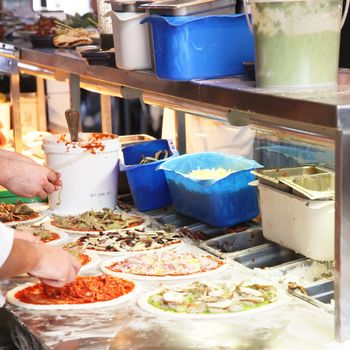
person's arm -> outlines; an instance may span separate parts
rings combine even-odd
[[[48,168],[36,163],[30,163],[21,161],[11,160],[0,155],[0,184],[15,194],[27,197],[33,197],[37,195],[45,199],[47,195],[59,189],[62,184],[60,178],[60,174]]]
[[[36,164],[36,162],[30,158],[21,154],[17,152],[9,151],[1,149],[0,150],[0,158],[6,159],[9,160],[20,161],[31,164]]]

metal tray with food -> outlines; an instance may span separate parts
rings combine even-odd
[[[303,166],[289,167],[266,169],[257,169],[251,172],[256,176],[257,176],[260,182],[279,189],[285,191],[292,192],[290,186],[280,181],[280,179],[291,178],[303,176],[307,175],[324,174],[332,173],[333,171],[329,169],[325,168],[321,166],[309,165]]]
[[[147,10],[150,14],[156,14],[166,16],[172,16],[195,15],[204,15],[208,14],[212,15],[227,14],[234,14],[235,12],[236,0],[161,0],[139,6],[142,8]]]
[[[298,196],[309,199],[313,200],[322,199],[333,199],[335,195],[335,173],[333,172],[331,173],[322,173],[311,175],[300,176],[292,178],[280,178],[279,180],[284,184],[291,188],[293,193]]]
[[[334,292],[334,279],[327,279],[329,280],[320,281],[310,284],[305,287],[295,284],[290,284],[288,288],[289,292],[293,295],[307,302],[316,306],[324,309],[329,312],[333,312]]]
[[[251,248],[255,247],[260,246],[264,244],[272,243],[263,237],[262,230],[259,228],[255,228],[235,233],[231,233],[218,237],[213,238],[206,241],[200,244],[200,247],[217,256],[223,258],[230,257],[234,257],[242,254],[242,251]]]

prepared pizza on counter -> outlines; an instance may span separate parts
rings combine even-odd
[[[134,291],[135,287],[135,283],[127,280],[106,275],[98,276],[78,276],[74,282],[68,284],[61,288],[51,287],[41,283],[28,283],[17,287],[8,292],[7,296],[7,301],[17,306],[29,309],[45,310],[66,309],[85,309],[110,306],[116,305],[129,299],[130,293]]]
[[[224,265],[222,261],[209,255],[204,255],[187,252],[170,251],[170,252],[155,253],[157,252],[139,254],[123,258],[117,258],[111,259],[103,263],[101,266],[102,271],[116,276],[123,274],[138,279],[168,279],[190,278],[205,275],[209,272],[212,272],[217,270]]]
[[[194,315],[200,318],[215,316],[228,316],[238,314],[276,304],[279,298],[277,290],[274,286],[267,284],[262,284],[251,282],[216,281],[212,282],[194,282],[190,284],[162,288],[157,291],[149,293],[143,296],[139,301],[139,305],[146,310],[156,314],[183,315]]]
[[[87,234],[79,238],[76,242],[77,245],[82,245],[86,247],[86,249],[92,250],[101,253],[133,253],[159,249],[168,248],[174,248],[181,243],[181,236],[175,232],[168,232],[164,230],[126,230],[122,231],[101,232],[98,234]]]
[[[39,217],[41,215],[27,205],[19,201],[15,204],[12,204],[0,203],[0,222],[5,223],[10,223],[23,222],[30,221]]]
[[[17,230],[22,231],[30,232],[31,233],[42,241],[43,243],[47,243],[60,240],[62,239],[62,234],[57,233],[43,227],[43,225],[26,225],[28,226],[23,225],[19,225],[15,227]]]
[[[92,231],[103,231],[123,229],[127,229],[139,226],[145,223],[145,217],[122,212],[117,212],[106,208],[101,211],[87,211],[81,214],[77,215],[62,216],[56,215],[52,215],[51,225],[55,226],[55,227],[69,231],[83,232]]]

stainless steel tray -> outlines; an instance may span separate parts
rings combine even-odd
[[[306,166],[290,167],[279,168],[267,169],[258,169],[251,172],[258,177],[259,181],[264,184],[277,188],[284,191],[292,193],[292,190],[290,186],[282,182],[281,183],[281,179],[288,179],[300,176],[332,173],[333,171],[329,169],[320,166],[310,165],[304,165]]]
[[[113,11],[118,12],[144,12],[147,10],[145,9],[140,7],[140,6],[146,4],[151,3],[155,0],[150,0],[144,1],[146,0],[128,1],[108,0],[106,1],[106,3],[110,3]]]
[[[251,269],[256,268],[267,268],[275,266],[282,265],[291,261],[295,261],[306,258],[305,257],[290,250],[281,246],[275,245],[271,245],[252,251],[248,252],[235,258],[234,260],[242,264]]]
[[[322,199],[334,199],[335,193],[335,172],[331,173],[321,173],[312,175],[300,176],[292,178],[280,178],[279,180],[284,184],[291,188],[293,193],[298,196],[309,199],[313,200]]]
[[[217,256],[223,258],[229,257],[233,257],[244,253],[241,251],[244,250],[259,246],[268,243],[272,243],[265,239],[260,228],[253,228],[242,232],[226,234],[222,236],[210,239],[200,244],[200,247]]]
[[[146,10],[151,14],[156,14],[166,16],[172,16],[195,15],[203,15],[208,14],[212,15],[225,14],[234,14],[235,12],[236,0],[164,0],[162,1],[156,1],[152,3],[148,4],[141,5],[140,7]]]

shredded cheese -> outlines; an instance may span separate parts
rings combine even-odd
[[[230,169],[218,168],[214,168],[212,169],[199,169],[193,170],[188,173],[189,176],[193,178],[205,180],[214,179],[220,179],[225,177],[236,171]]]

